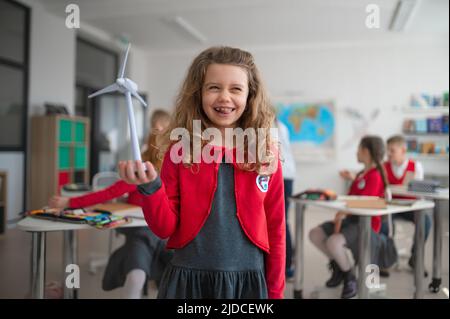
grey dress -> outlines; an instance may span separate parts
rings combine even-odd
[[[163,274],[159,288],[158,298],[168,298],[187,299],[191,298],[226,299],[267,299],[267,289],[264,272],[264,252],[253,244],[244,233],[236,215],[236,204],[234,194],[234,168],[232,164],[221,163],[218,172],[218,182],[209,217],[195,238],[183,248],[175,250],[173,257]]]

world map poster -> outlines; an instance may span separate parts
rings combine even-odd
[[[335,156],[335,128],[336,126],[334,106],[332,102],[299,102],[295,101],[289,102],[279,102],[275,103],[278,119],[285,124],[289,132],[289,137],[295,157],[300,161],[324,161],[333,159]]]

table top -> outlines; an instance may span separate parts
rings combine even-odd
[[[415,196],[428,199],[449,200],[449,189],[443,189],[440,191],[434,193],[409,191],[406,186],[388,186],[391,191],[393,195]]]
[[[87,224],[80,224],[64,222],[41,219],[29,217],[26,217],[17,223],[17,228],[23,231],[38,232],[60,231],[73,230],[92,229],[96,229],[96,228]],[[131,222],[119,227],[138,227],[147,226],[147,224],[143,217],[142,209],[138,206],[135,206],[136,209],[133,213],[129,208],[123,211],[123,214],[120,210],[114,211],[114,214],[128,216],[130,215],[133,216]],[[141,215],[142,213],[142,218],[136,218],[140,211]]]
[[[342,200],[328,201],[308,200],[296,199],[292,198],[291,201],[302,203],[307,205],[319,207],[336,211],[341,210],[349,213],[354,215],[367,216],[375,216],[393,214],[398,213],[432,209],[435,205],[433,201],[421,200],[416,201],[413,205],[408,206],[398,205],[387,205],[387,208],[383,209],[349,208],[346,207],[346,203]]]

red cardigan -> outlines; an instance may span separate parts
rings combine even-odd
[[[384,197],[384,186],[381,174],[379,172],[376,168],[373,168],[364,173],[358,176],[353,182],[350,188],[348,195],[360,195]],[[381,226],[381,216],[373,216],[371,220],[372,229],[377,233],[379,233]]]
[[[96,204],[105,202],[121,196],[127,193],[129,194],[127,202],[134,205],[142,206],[142,201],[143,197],[137,190],[137,186],[129,184],[121,180],[108,187],[99,191],[94,192],[84,195],[70,198],[69,203],[69,207],[74,208],[78,208],[91,206]]]
[[[149,226],[156,235],[162,238],[169,237],[167,247],[176,249],[183,247],[195,238],[209,216],[216,188],[219,163],[208,163],[202,162],[188,167],[180,163],[176,164],[171,161],[170,150],[165,154],[160,175],[163,184],[156,192],[144,198],[143,212]],[[265,252],[265,274],[269,298],[282,298],[285,286],[285,227],[284,190],[281,166],[279,160],[276,172],[269,177],[267,189],[264,193],[264,178],[258,176],[257,172],[250,172],[239,169],[235,162],[233,152],[224,148],[215,147],[216,155],[221,156],[225,151],[233,158],[235,185],[236,215],[244,232],[251,242]]]

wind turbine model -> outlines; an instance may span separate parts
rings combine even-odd
[[[128,55],[131,44],[128,44],[125,55],[120,68],[116,82],[88,96],[88,98],[92,98],[96,96],[101,95],[106,93],[118,91],[125,94],[128,114],[130,134],[132,145],[133,159],[141,161],[141,155],[139,146],[138,141],[133,107],[132,100],[131,96],[135,97],[142,104],[146,107],[147,105],[145,101],[138,95],[137,90],[138,89],[137,84],[128,78],[124,78],[124,74]]]

